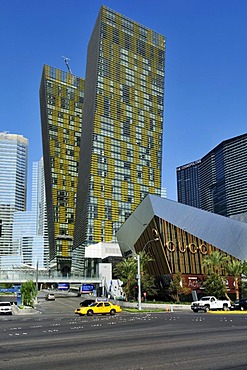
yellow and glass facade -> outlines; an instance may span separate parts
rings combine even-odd
[[[164,82],[165,52],[165,38],[160,34],[106,7],[102,6],[99,13],[88,47],[82,134],[76,214],[75,237],[75,247],[103,241],[116,241],[115,233],[148,193],[161,195],[161,173],[163,120]]]
[[[71,74],[47,65],[44,65],[40,89],[40,97],[44,166],[45,183],[47,206],[48,232],[49,238],[50,259],[51,267],[53,262],[58,270],[65,274],[70,273],[72,255],[75,214],[76,196],[78,179],[79,156],[80,148],[84,91],[84,80]]]

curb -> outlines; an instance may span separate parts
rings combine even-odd
[[[34,308],[28,308],[30,307],[26,308],[27,307],[23,308],[19,308],[17,305],[13,305],[12,307],[12,311],[14,315],[19,315],[34,314],[38,314],[41,313]]]

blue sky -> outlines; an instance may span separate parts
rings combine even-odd
[[[0,43],[1,47],[0,72],[1,77],[0,92],[0,131],[21,134],[29,139],[29,180],[32,162],[39,160],[42,155],[41,130],[39,102],[39,87],[43,65],[47,64],[57,68],[66,70],[62,56],[70,57],[70,68],[75,75],[84,77],[87,47],[89,39],[101,5],[103,4],[148,27],[164,35],[167,41],[165,76],[165,101],[162,179],[168,198],[176,200],[176,167],[200,158],[222,141],[247,132],[247,0],[107,0],[103,2],[96,0],[0,0]]]

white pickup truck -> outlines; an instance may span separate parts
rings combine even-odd
[[[206,297],[202,297],[199,301],[196,301],[192,302],[191,307],[191,308],[193,311],[194,312],[202,311],[206,312],[209,310],[223,310],[225,311],[230,309],[231,303],[230,301],[226,300],[218,300],[216,297],[212,296],[204,296]]]

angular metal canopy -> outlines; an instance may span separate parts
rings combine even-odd
[[[241,260],[247,260],[247,224],[233,219],[212,213],[171,200],[154,195],[147,195],[141,203],[121,227],[116,234],[122,253],[132,250],[134,252],[134,245],[140,236],[144,231],[155,215],[161,218],[183,230],[233,256]]]

